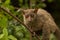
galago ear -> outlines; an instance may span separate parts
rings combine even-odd
[[[21,10],[22,14],[25,15],[25,10]]]
[[[18,9],[17,12],[22,12],[20,13],[25,14],[25,10],[23,9]]]
[[[35,8],[34,11],[34,13],[37,13],[38,9],[39,8]]]

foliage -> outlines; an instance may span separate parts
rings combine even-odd
[[[0,40],[29,40],[30,38],[30,34],[27,29],[13,18],[7,14],[5,14],[7,13],[2,10],[0,10]],[[3,1],[5,0],[0,0],[0,6],[3,6],[8,9],[16,16],[22,21],[23,21],[23,18],[20,12],[17,12],[15,8],[14,7],[16,6],[11,5],[11,0],[7,0]],[[41,8],[45,8],[47,5],[43,2],[46,1],[46,0],[43,1],[44,0],[37,0],[38,3],[35,5],[36,0],[32,0],[32,4],[34,4],[30,6],[32,6],[32,8],[38,7]],[[20,8],[29,8],[29,5],[28,0],[23,1],[25,0],[19,0],[19,4]],[[49,2],[50,3],[54,1],[55,0],[47,0],[48,3]],[[51,36],[51,40],[55,40],[55,37]],[[17,3],[17,5],[18,5],[18,4]],[[34,40],[35,40],[35,39],[34,38]]]

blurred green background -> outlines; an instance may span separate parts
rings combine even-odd
[[[17,17],[23,22],[23,18],[21,14],[21,12],[17,12],[18,9],[16,8],[22,8],[26,9],[31,8],[37,8],[35,7],[40,8],[42,8],[46,10],[51,13],[51,14],[55,20],[56,24],[60,27],[60,0],[0,0],[0,6],[3,6],[8,9]],[[7,14],[6,15],[6,11],[5,13],[4,11],[0,9],[0,40],[29,40],[30,38],[30,34],[28,30],[22,25],[13,18]],[[56,40],[55,36],[52,34],[51,35],[50,40]],[[33,38],[33,40],[36,40],[36,38]]]

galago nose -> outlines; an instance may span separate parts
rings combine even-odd
[[[29,22],[31,22],[31,17],[29,17]]]
[[[29,19],[29,22],[31,22],[31,19]]]

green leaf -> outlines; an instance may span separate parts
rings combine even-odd
[[[0,15],[0,27],[7,27],[8,23],[7,25],[8,22],[6,21],[8,21],[6,17],[4,15]]]
[[[46,4],[45,3],[41,3],[37,5],[39,6],[38,7],[42,8],[46,7]]]
[[[8,32],[6,28],[4,28],[3,31],[4,36],[0,39],[1,40],[8,40]]]
[[[11,0],[6,0],[4,4],[7,5],[9,5],[10,1]]]
[[[12,40],[17,40],[13,35],[9,35],[9,37],[8,38]]]
[[[50,3],[54,1],[55,0],[46,0]]]
[[[52,33],[50,36],[50,40],[58,40],[56,38]]]
[[[0,39],[3,38],[4,34],[0,34]]]

